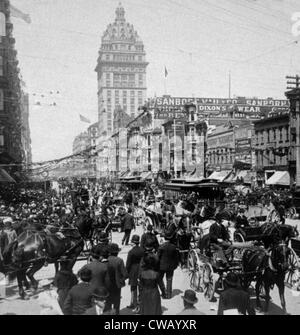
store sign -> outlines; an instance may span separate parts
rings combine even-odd
[[[251,151],[251,139],[240,139],[235,141],[235,147],[236,153],[249,152]]]
[[[194,103],[197,107],[197,112],[199,117],[205,117],[209,116],[218,117],[222,117],[224,113],[234,112],[235,116],[243,118],[246,115],[250,117],[257,118],[260,113],[283,112],[289,112],[289,100],[259,99],[249,99],[242,97],[234,99],[210,98],[175,98],[167,96],[154,99],[150,99],[150,103],[151,107],[155,108],[155,118],[164,119],[175,117],[180,113],[185,114],[184,110],[184,106],[189,103]]]

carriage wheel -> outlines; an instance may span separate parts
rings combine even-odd
[[[187,265],[190,278],[190,287],[196,291],[198,292],[202,292],[203,290],[202,286],[201,285],[201,275],[200,266],[197,261],[197,257],[195,253],[195,251],[191,250],[188,255]]]
[[[244,236],[240,233],[235,233],[234,236],[234,242],[238,242],[241,243],[245,242]]]
[[[215,288],[215,284],[214,275],[212,267],[209,263],[205,263],[203,269],[203,282],[204,292],[204,296],[208,301],[212,301],[214,297]]]
[[[285,281],[285,285],[290,288],[292,288],[299,284],[300,277],[299,268],[299,263],[297,255],[294,250],[290,248],[290,251],[288,259],[288,263],[289,265],[288,270],[286,274]]]

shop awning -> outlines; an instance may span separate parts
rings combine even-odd
[[[267,185],[277,185],[286,186],[290,186],[290,176],[288,171],[276,171],[266,182]]]
[[[150,171],[141,173],[140,177],[142,181],[143,180],[151,180],[152,178],[152,172],[148,172]]]
[[[229,176],[229,174],[232,172],[229,170],[224,170],[220,171],[216,171],[212,173],[209,177],[209,179],[219,180],[217,181],[222,182]]]
[[[5,170],[0,168],[0,183],[16,183],[16,182]]]

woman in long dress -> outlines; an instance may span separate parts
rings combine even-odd
[[[141,291],[141,309],[140,311],[141,315],[162,315],[161,299],[159,290],[158,286],[159,278],[159,274],[154,270],[156,266],[156,260],[154,256],[150,254],[145,257],[143,267],[140,274],[139,278],[139,282]]]

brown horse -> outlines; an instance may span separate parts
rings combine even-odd
[[[47,263],[55,263],[63,256],[68,258],[70,268],[73,268],[77,258],[83,249],[84,243],[83,239],[77,229],[69,229],[64,232],[65,237],[61,238],[56,234],[46,234],[42,232],[26,231],[19,235],[17,240],[6,247],[3,252],[3,258],[0,262],[0,271],[4,273],[9,274],[11,278],[17,277],[19,292],[22,299],[27,298],[23,286],[23,283],[28,290],[30,286],[27,280],[26,275],[30,280],[32,287],[36,290],[38,286],[38,282],[34,279],[34,274],[42,268]]]

